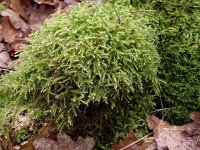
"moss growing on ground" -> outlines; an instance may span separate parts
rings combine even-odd
[[[150,20],[148,15],[134,12],[133,8],[120,5],[111,4],[99,5],[90,3],[88,4],[84,3],[71,9],[70,13],[57,15],[46,21],[42,28],[31,35],[28,40],[31,44],[24,46],[23,51],[20,57],[21,62],[17,67],[17,71],[8,73],[0,79],[1,84],[0,89],[1,97],[1,101],[18,101],[20,105],[27,104],[32,104],[41,110],[44,118],[55,121],[58,125],[58,129],[70,129],[72,133],[89,134],[96,137],[100,142],[109,140],[117,133],[132,129],[137,129],[145,124],[146,120],[146,115],[152,108],[154,104],[153,99],[155,94],[159,91],[158,87],[157,68],[159,61],[159,56],[156,50],[156,42],[157,38],[154,31],[150,25]]]
[[[159,77],[167,82],[162,87],[161,93],[164,107],[172,108],[166,116],[168,120],[173,123],[180,124],[190,121],[186,119],[190,111],[199,111],[200,107],[200,36],[199,38],[200,32],[200,1],[194,0],[174,0],[170,1],[160,0],[137,0],[132,4],[136,7],[146,9],[152,9],[156,11],[155,16],[159,19],[158,28],[159,43],[157,48],[159,53],[161,57],[161,62],[159,68]]]

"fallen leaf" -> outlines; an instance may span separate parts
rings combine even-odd
[[[135,141],[134,138],[134,133],[135,132],[131,131],[130,132],[125,135],[127,136],[124,136],[122,140],[119,140],[121,141],[117,144],[112,146],[112,150],[118,150],[134,142]],[[137,145],[132,145],[134,146],[131,146],[125,150],[137,150]]]
[[[161,120],[157,117],[153,115],[150,115],[148,118],[148,125],[149,129],[153,130],[154,129],[159,125],[162,126],[160,125],[164,126],[168,126],[171,125],[167,122],[163,120]]]
[[[6,138],[2,137],[4,138],[0,139],[0,145],[1,143],[0,148],[2,147],[2,150],[14,150],[14,146],[12,141],[9,137],[9,136]]]
[[[10,64],[12,61],[7,51],[3,51],[1,52],[0,53],[0,60],[1,64],[5,64],[6,66]]]
[[[17,42],[19,43],[15,43],[11,45],[13,51],[16,52],[20,52],[21,48],[23,44],[23,42]]]
[[[10,8],[11,7],[17,13],[29,24],[31,29],[33,30],[37,29],[41,26],[45,19],[49,17],[50,15],[56,11],[55,6],[48,5],[43,3],[39,4],[35,2],[25,0],[21,0],[15,1],[17,0],[11,0]],[[38,0],[37,2],[39,2]]]
[[[150,137],[146,138],[142,141],[143,142],[138,144],[138,149],[136,150],[156,150],[157,149],[157,145],[155,141],[155,138],[153,137]]]
[[[34,141],[33,145],[35,149],[36,150],[48,150],[49,149],[50,150],[56,142],[47,138],[41,138],[41,139]]]
[[[10,9],[7,9],[3,11],[2,10],[1,15],[5,17],[6,16],[8,16],[10,21],[10,22],[15,29],[19,29],[24,32],[27,32],[29,29],[29,25],[15,12]]]
[[[31,1],[29,0],[10,0],[10,7],[21,16],[24,20],[28,21],[29,19],[29,17],[26,11],[27,11],[27,7],[31,5]]]
[[[189,114],[189,117],[195,122],[200,122],[200,112],[193,112]]]
[[[0,70],[6,70],[9,69],[7,70],[12,69],[8,67],[12,65],[12,61],[7,51],[4,50],[5,47],[4,46],[1,42],[0,45]]]
[[[8,43],[12,43],[16,41],[18,39],[16,38],[21,38],[23,36],[23,32],[19,30],[14,29],[9,20],[9,17],[3,17],[2,24],[2,32],[4,40],[4,41]]]
[[[77,141],[74,141],[70,138],[71,137],[65,134],[61,134],[61,133],[57,135],[57,141],[54,141],[47,138],[43,138],[36,140],[33,143],[33,147],[34,145],[35,150],[45,150],[49,149],[56,150],[71,150],[75,149],[80,150],[92,150],[95,144],[94,138],[90,137],[86,137],[85,139],[82,137],[78,137]]]
[[[39,140],[38,138],[47,137],[50,139],[55,139],[58,132],[56,128],[55,124],[49,123],[44,123],[42,127],[42,128],[39,129],[38,134],[34,135],[28,139],[27,140],[27,144],[26,142],[23,146],[21,142],[20,144],[20,150],[35,150],[33,146],[33,142]],[[39,143],[36,143],[40,145],[40,141]],[[37,145],[36,146],[37,148]]]
[[[188,129],[184,126],[173,126],[166,122],[160,119],[153,115],[152,115],[148,117],[148,127],[154,131],[154,135],[158,150],[162,150],[166,149],[173,150],[200,150],[200,148],[191,136],[192,135],[186,134],[183,133],[188,133]],[[191,125],[190,127],[192,127]]]

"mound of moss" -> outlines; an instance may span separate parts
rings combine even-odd
[[[155,15],[158,19],[159,23],[157,24],[159,40],[158,51],[161,57],[161,62],[159,68],[159,77],[165,81],[166,81],[166,84],[162,86],[162,95],[163,103],[164,107],[172,108],[167,115],[168,120],[180,124],[187,121],[186,119],[189,112],[194,111],[199,111],[200,107],[200,35],[200,1],[196,0],[174,0],[170,1],[160,0],[137,0],[133,2],[134,7],[146,9],[152,9],[156,11]]]
[[[83,3],[71,9],[70,13],[57,15],[45,22],[42,28],[31,35],[28,40],[31,44],[24,46],[23,51],[20,57],[21,62],[17,67],[17,71],[11,72],[1,77],[0,81],[1,85],[0,87],[1,101],[17,101],[21,104],[33,104],[40,109],[44,118],[54,120],[60,129],[70,129],[72,133],[89,134],[105,141],[114,136],[114,134],[125,130],[136,129],[146,123],[146,113],[151,110],[154,104],[153,100],[154,96],[158,91],[157,67],[159,62],[159,56],[156,50],[156,42],[157,38],[152,28],[149,24],[150,19],[147,15],[140,13],[134,13],[133,8],[120,5],[107,4],[103,5]]]

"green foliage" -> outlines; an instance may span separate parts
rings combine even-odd
[[[169,1],[163,0],[136,0],[134,4],[137,8],[153,9],[157,11],[157,17],[159,18],[158,31],[159,40],[158,51],[161,57],[161,63],[159,69],[159,77],[167,82],[162,88],[162,98],[164,103],[164,107],[175,107],[175,109],[170,110],[169,114],[167,115],[168,119],[174,120],[179,123],[185,122],[188,115],[191,111],[196,111],[200,109],[200,29],[200,1],[196,0],[173,0]]]
[[[27,137],[28,132],[27,132],[26,128],[21,128],[18,132],[14,139],[17,143],[19,143],[26,139]]]
[[[133,8],[119,5],[115,5],[106,4],[103,6],[95,4],[83,4],[73,7],[69,14],[60,14],[55,16],[51,19],[46,21],[42,28],[38,31],[32,34],[28,39],[31,44],[24,47],[20,58],[21,62],[17,67],[17,71],[8,73],[1,78],[0,92],[4,101],[16,100],[22,104],[33,103],[44,112],[46,118],[55,120],[61,130],[73,124],[72,132],[85,133],[100,137],[105,140],[110,140],[114,133],[144,126],[146,118],[146,114],[154,105],[153,100],[155,93],[159,92],[157,74],[157,66],[159,62],[159,57],[156,48],[156,37],[154,31],[150,25],[148,15],[134,12]]]

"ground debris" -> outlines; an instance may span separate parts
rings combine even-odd
[[[43,23],[46,19],[50,18],[53,13],[60,13],[65,12],[69,10],[68,8],[82,1],[80,0],[27,0],[3,0],[0,2],[6,4],[6,9],[0,12],[0,14],[2,18],[0,24],[0,47],[2,50],[2,45],[6,46],[8,48],[4,48],[4,51],[9,54],[6,58],[7,60],[8,56],[10,60],[12,60],[17,61],[16,57],[18,57],[18,53],[21,51],[21,47],[25,44],[27,43],[26,38],[31,32],[40,28]],[[15,70],[5,63],[0,60],[0,75],[4,73],[6,71],[11,71]],[[2,52],[1,50],[0,53]]]
[[[133,137],[134,137],[133,131],[128,133],[117,145],[112,145],[112,150],[200,150],[200,112],[191,112],[189,116],[193,121],[193,123],[189,123],[181,126],[178,126],[172,125],[165,121],[153,115],[149,115],[148,118],[148,123],[149,129],[153,130],[153,135],[155,136],[150,136],[151,134],[148,135],[136,141],[135,141]]]
[[[168,149],[171,150],[178,150],[176,149],[185,150],[200,150],[199,144],[198,137],[200,134],[200,123],[195,123],[197,122],[187,124],[180,126],[178,126],[170,125],[168,122],[161,120],[155,116],[154,115],[150,115],[148,118],[148,125],[151,130],[153,130],[154,134],[154,137],[157,145],[157,149],[160,150]],[[195,115],[193,112],[193,118],[199,118],[200,116],[198,116],[200,113],[195,113],[198,115]]]
[[[81,150],[92,150],[95,145],[95,143],[94,138],[90,137],[86,137],[84,140],[84,138],[79,136],[77,140],[75,141],[72,140],[71,137],[65,134],[63,134],[59,133],[57,136],[57,141],[51,140],[48,138],[42,138],[38,139],[33,142],[33,147],[34,145],[35,150],[74,150],[72,149]]]

